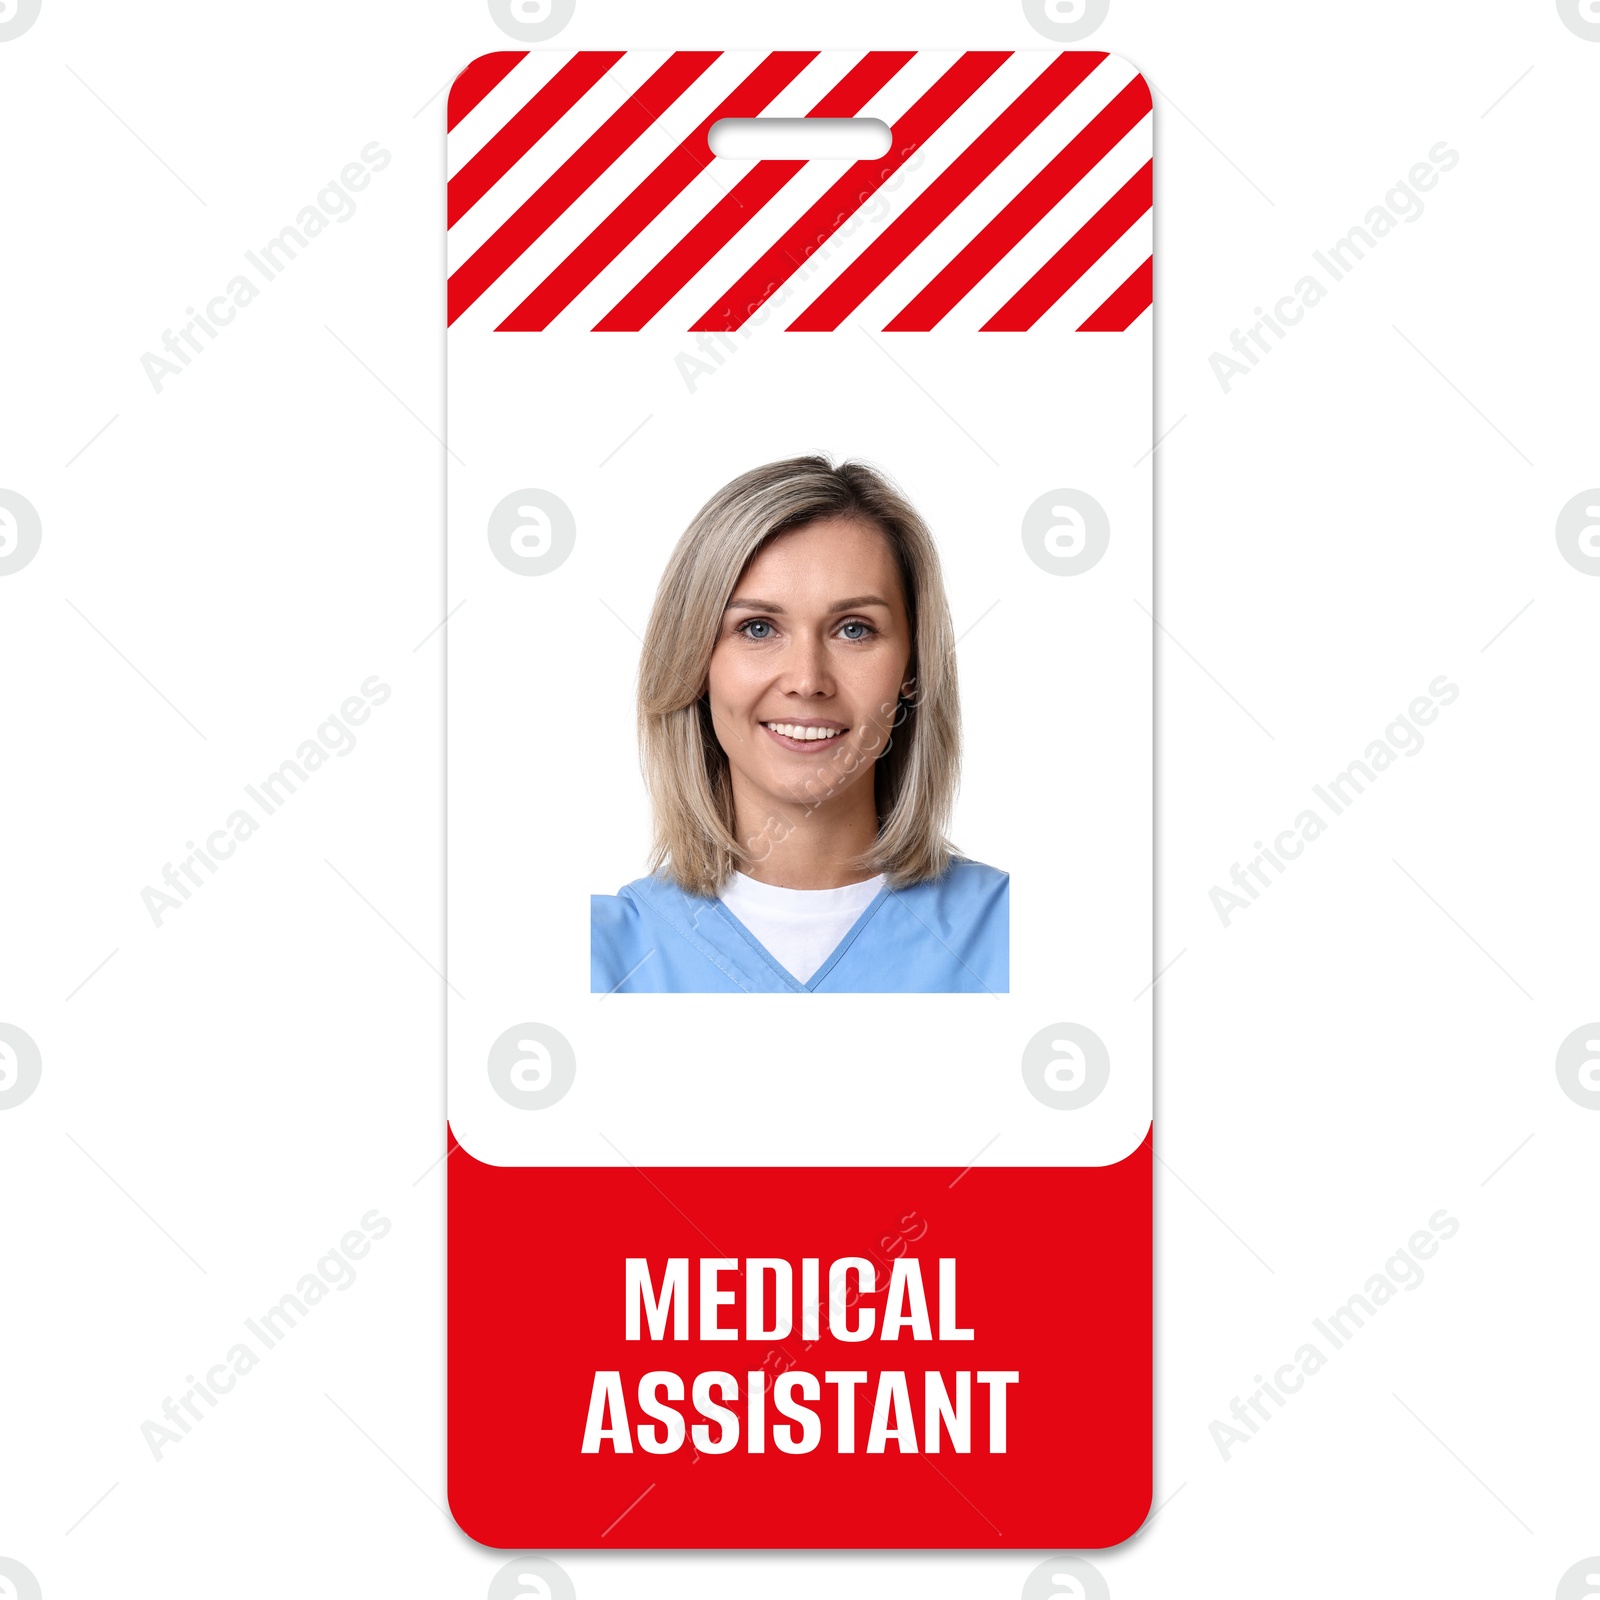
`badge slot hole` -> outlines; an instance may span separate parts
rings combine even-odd
[[[887,154],[891,145],[891,128],[879,118],[782,117],[720,118],[708,130],[708,143],[713,155],[721,159],[747,162],[765,160],[815,160],[850,161],[875,159]]]

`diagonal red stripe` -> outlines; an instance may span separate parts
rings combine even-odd
[[[1151,111],[1150,92],[1143,78],[1136,78],[1025,186],[886,327],[886,331],[930,331],[1100,161]]]
[[[702,316],[691,325],[691,331],[724,331],[739,328],[814,253],[1009,56],[1010,52],[972,52],[967,52],[895,123],[891,146],[886,156],[856,163]]]
[[[584,52],[576,53],[447,183],[447,226],[452,226],[598,82],[610,66],[622,58],[620,52]]]
[[[452,323],[481,296],[600,175],[716,60],[720,52],[676,52],[639,88],[623,104],[449,279],[447,289],[448,321]]]
[[[1106,301],[1103,305],[1080,326],[1079,332],[1125,332],[1153,302],[1153,259],[1148,259]]]
[[[789,331],[833,331],[918,245],[1008,157],[1072,92],[1106,56],[1098,52],[1062,52],[900,215],[789,326]]]
[[[644,327],[806,163],[802,161],[761,161],[706,214],[596,326],[596,331],[638,331]],[[912,58],[913,52],[868,52],[807,114],[811,116],[852,116]]]
[[[982,331],[1024,331],[1030,327],[1153,206],[1153,163],[1149,162],[1091,217],[1077,233],[1041,267],[983,327]]]
[[[499,325],[498,331],[541,331],[715,159],[707,142],[710,126],[722,117],[754,117],[817,56],[814,52],[773,52],[730,93],[624,201]]]
[[[525,56],[528,52],[502,51],[481,56],[470,62],[452,82],[447,98],[447,128],[452,131]]]

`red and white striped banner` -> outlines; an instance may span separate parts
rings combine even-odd
[[[538,52],[484,55],[464,70],[449,91],[449,323],[498,331],[682,329],[725,332],[770,315],[787,331],[823,333],[852,323],[879,331],[1127,330],[1152,306],[1152,101],[1144,80],[1127,62],[1092,51]],[[878,117],[892,129],[889,153],[866,161],[726,160],[712,156],[706,134],[719,118],[763,116]]]

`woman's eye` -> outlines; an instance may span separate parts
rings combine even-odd
[[[770,622],[760,619],[753,619],[741,625],[739,631],[743,632],[747,637],[756,640],[766,640],[773,636],[773,626]]]
[[[860,641],[870,636],[874,630],[869,623],[859,620],[850,620],[841,625],[840,633],[849,641]]]

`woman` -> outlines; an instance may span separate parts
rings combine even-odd
[[[1010,986],[1008,874],[957,856],[944,836],[958,781],[959,719],[952,629],[934,544],[925,523],[895,487],[869,465],[808,455],[755,468],[729,483],[702,508],[676,546],[659,587],[644,642],[637,699],[641,755],[654,815],[653,871],[612,896],[592,897],[593,992],[1006,992]]]

